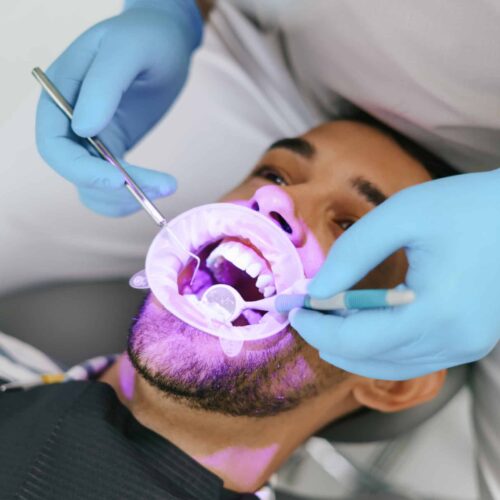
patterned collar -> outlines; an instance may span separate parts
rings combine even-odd
[[[112,365],[117,361],[119,354],[113,354],[111,355],[95,357],[78,364],[65,371],[61,371],[53,373],[33,373],[33,379],[12,381],[0,385],[0,392],[18,389],[25,390],[37,386],[58,383],[64,383],[72,381],[77,381],[96,380]]]

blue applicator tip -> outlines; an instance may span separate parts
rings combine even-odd
[[[303,294],[285,294],[281,295],[278,295],[275,300],[275,307],[276,311],[282,314],[287,313],[293,309],[298,308],[303,308],[305,304],[305,300],[307,296]]]

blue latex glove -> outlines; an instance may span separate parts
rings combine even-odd
[[[323,359],[348,371],[373,378],[401,380],[480,359],[494,347],[500,336],[500,169],[486,173],[465,174],[424,183],[400,192],[366,215],[341,236],[333,246],[323,266],[309,286],[309,293],[316,298],[325,298],[352,287],[372,269],[398,249],[405,247],[409,263],[405,284],[416,293],[416,301],[410,305],[389,309],[357,312],[345,318],[303,310],[292,313],[292,324],[308,343],[318,349]]]
[[[110,216],[122,216],[136,211],[140,206],[125,188],[123,178],[120,173],[97,155],[81,138],[98,135],[119,159],[148,132],[167,111],[185,83],[192,51],[201,43],[202,19],[194,0],[144,0],[133,2],[125,12],[94,26],[73,42],[48,70],[47,74],[75,109],[72,124],[46,95],[42,94],[38,105],[36,129],[38,149],[48,164],[77,187],[82,202],[95,212]],[[133,166],[124,162],[124,166],[149,197],[153,199],[171,194],[177,188],[175,179],[167,174]]]

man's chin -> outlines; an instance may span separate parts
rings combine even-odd
[[[259,341],[246,342],[238,356],[227,357],[222,350],[218,338],[200,331],[184,323],[161,306],[150,293],[146,299],[132,326],[128,343],[129,356],[137,371],[153,386],[196,407],[233,415],[270,415],[293,407],[313,386],[314,375],[300,355],[303,343],[290,327],[270,338]],[[282,374],[296,370],[299,362],[301,377],[291,377],[287,380]]]
[[[149,369],[157,373],[171,372],[173,366],[183,365],[188,363],[190,359],[196,359],[198,363],[206,367],[226,365],[256,368],[295,348],[298,338],[291,327],[287,327],[277,334],[266,339],[245,342],[241,351],[237,356],[231,357],[226,355],[220,346],[219,338],[201,331],[185,323],[163,307],[150,293],[141,308],[132,326],[128,345],[135,351],[140,352]]]

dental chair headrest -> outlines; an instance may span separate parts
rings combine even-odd
[[[412,430],[429,419],[440,410],[453,398],[466,382],[469,369],[468,364],[449,369],[444,385],[438,395],[429,402],[410,409],[394,413],[386,413],[365,409],[349,415],[319,431],[317,435],[330,441],[335,442],[357,443],[388,440]]]
[[[130,288],[127,280],[109,280],[85,282],[52,284],[19,291],[0,298],[0,331],[14,336],[39,348],[59,361],[70,365],[100,354],[123,351],[126,341],[124,334],[144,297],[141,293]],[[335,442],[367,442],[391,439],[418,426],[444,407],[465,383],[468,371],[466,366],[449,369],[444,386],[437,397],[431,401],[415,408],[391,414],[367,410],[363,410],[348,416],[321,430],[317,435]]]

